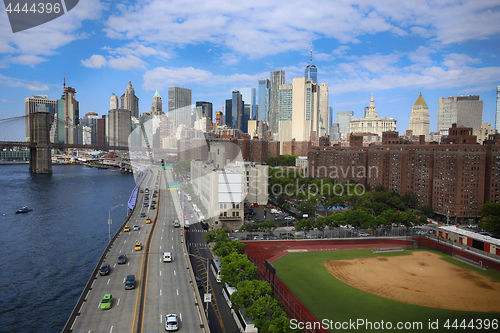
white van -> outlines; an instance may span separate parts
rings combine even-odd
[[[184,226],[185,229],[189,229],[190,227],[189,220],[185,219]]]
[[[169,252],[164,252],[163,255],[163,262],[171,262],[172,260],[172,254]]]

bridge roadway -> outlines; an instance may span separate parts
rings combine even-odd
[[[105,262],[112,266],[110,275],[96,277],[82,309],[73,326],[72,332],[86,333],[139,332],[160,332],[165,330],[165,314],[174,313],[179,316],[179,331],[193,333],[202,331],[200,317],[195,302],[195,297],[193,285],[183,252],[183,228],[174,228],[172,221],[177,218],[182,221],[179,202],[173,204],[173,194],[177,192],[166,190],[167,178],[172,179],[171,171],[160,172],[160,168],[151,168],[148,172],[140,189],[149,188],[149,203],[156,199],[158,209],[144,207],[145,193],[138,193],[136,207],[128,223],[131,228],[131,232],[121,232],[107,255]],[[148,262],[144,263],[148,266],[147,276],[141,276],[145,250],[134,251],[135,242],[140,241],[144,247],[149,233],[152,233]],[[111,310],[100,310],[100,303],[105,293],[111,293],[113,297]],[[136,288],[132,290],[124,290],[124,280],[128,274],[134,274],[136,279]],[[125,265],[117,265],[117,257],[124,252],[129,260]],[[152,219],[157,214],[156,226],[153,230],[153,223],[146,224],[146,218],[139,215],[143,212]],[[172,252],[174,261],[170,262],[162,262],[163,252]],[[141,284],[145,284],[144,307],[141,308],[140,290]],[[155,188],[162,189],[157,198],[151,198]],[[139,231],[133,231],[133,225],[139,225]],[[142,308],[142,322],[139,312]]]

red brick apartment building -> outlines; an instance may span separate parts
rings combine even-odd
[[[442,144],[407,143],[396,139],[393,133],[382,144],[368,147],[312,147],[308,152],[309,175],[315,178],[329,177],[341,183],[352,180],[372,186],[382,185],[385,189],[403,195],[408,191],[417,194],[419,205],[430,205],[435,212],[457,223],[464,223],[477,216],[485,201],[500,202],[500,135],[492,135],[481,145],[476,143],[476,137],[472,135],[472,128],[454,126],[450,130],[450,135],[442,140]],[[387,141],[396,142],[388,145]]]

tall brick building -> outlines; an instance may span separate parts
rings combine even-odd
[[[381,184],[387,191],[395,192],[401,195],[411,191],[417,195],[419,205],[430,205],[436,213],[458,223],[464,223],[477,216],[486,201],[500,203],[500,136],[493,136],[483,145],[479,145],[471,134],[472,128],[454,126],[450,130],[450,135],[440,144],[414,144],[397,140],[387,140],[397,143],[377,145],[366,147],[313,147],[308,151],[309,175],[315,178],[329,177],[341,183],[351,179],[363,184],[369,184],[372,188]]]

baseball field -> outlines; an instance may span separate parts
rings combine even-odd
[[[326,320],[332,323],[343,323],[362,319],[373,323],[388,322],[395,324],[399,322],[419,322],[423,324],[407,331],[420,332],[471,332],[496,331],[491,324],[500,320],[500,272],[492,270],[482,270],[456,260],[444,254],[427,250],[407,250],[403,252],[373,253],[368,249],[358,250],[320,251],[297,253],[289,253],[274,261],[278,276],[316,317],[319,321]],[[329,327],[330,331],[375,332],[386,331],[371,327],[355,328],[351,326],[336,330]],[[485,330],[485,322],[491,327]]]

